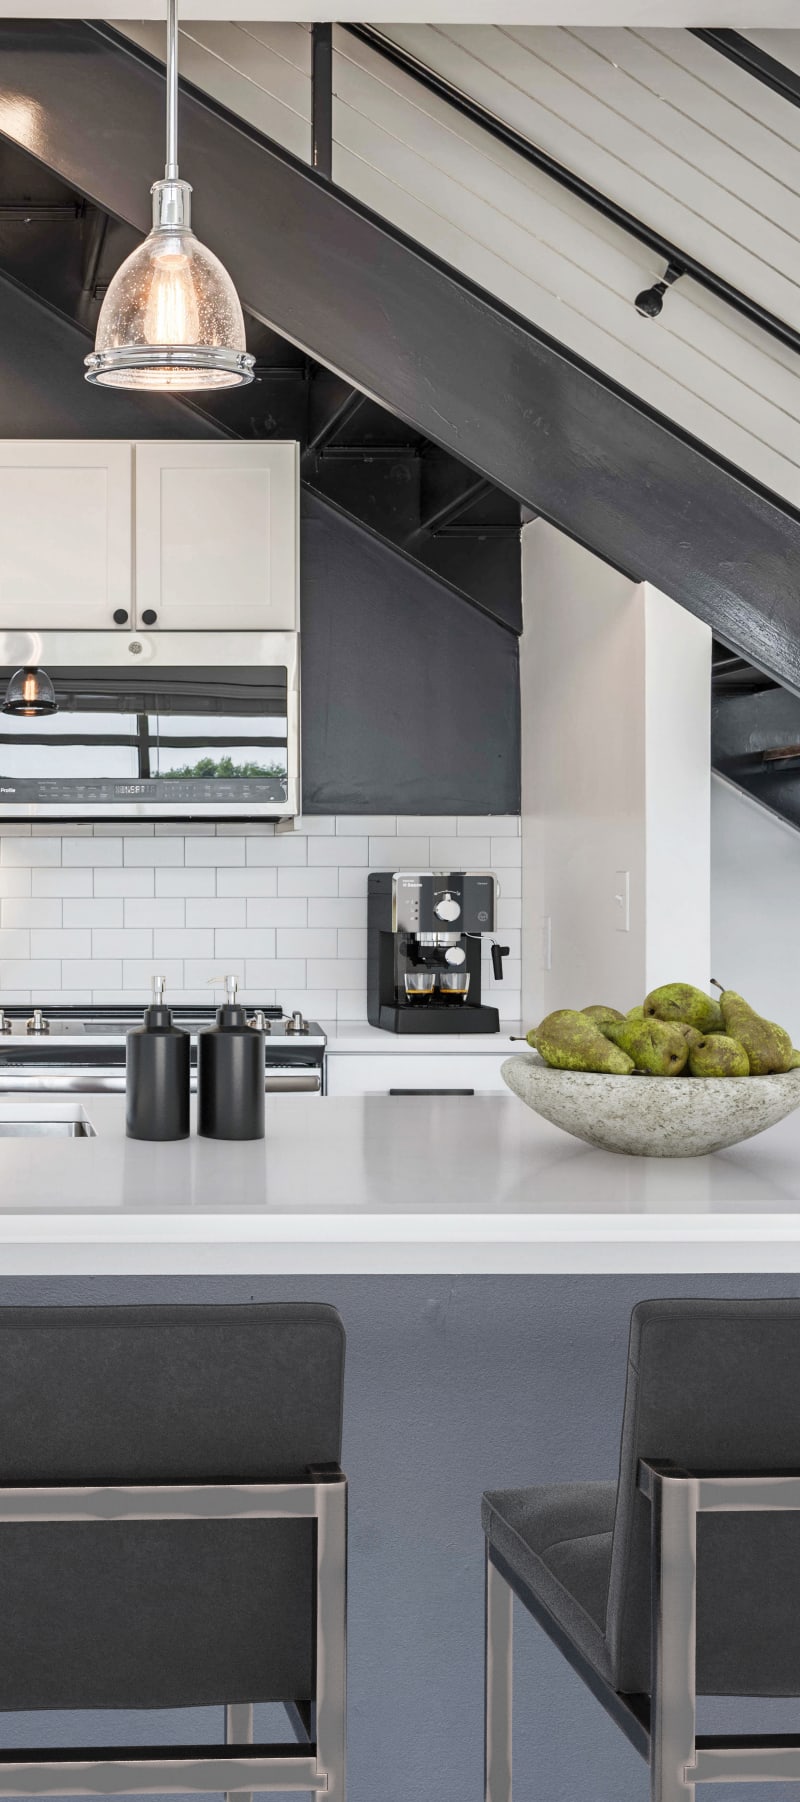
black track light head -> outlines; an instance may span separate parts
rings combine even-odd
[[[638,294],[634,302],[637,312],[644,317],[654,319],[661,314],[667,289],[686,272],[680,264],[670,263],[665,272],[664,278]]]

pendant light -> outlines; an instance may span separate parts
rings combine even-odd
[[[122,264],[109,286],[98,318],[95,351],[85,358],[87,381],[103,386],[156,391],[185,391],[240,386],[253,380],[254,357],[247,352],[242,309],[232,281],[218,258],[197,240],[190,226],[191,185],[179,179],[177,153],[178,66],[177,0],[168,0],[167,33],[167,114],[165,179],[153,183],[153,227],[147,238]]]
[[[2,712],[26,718],[33,718],[57,713],[58,706],[52,681],[45,670],[37,667],[19,668],[10,678],[2,706]]]

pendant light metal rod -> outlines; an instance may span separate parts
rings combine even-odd
[[[171,180],[178,178],[178,13],[177,0],[168,0],[167,17],[167,50],[166,73],[167,98],[166,113],[166,155],[165,178]]]

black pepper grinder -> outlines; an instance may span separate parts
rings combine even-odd
[[[227,1002],[217,1010],[216,1024],[198,1033],[198,1133],[202,1136],[227,1140],[263,1139],[265,1131],[265,1067],[264,1036],[262,1031],[248,1024],[244,1008],[236,1003],[237,976],[226,976],[225,981]]]
[[[126,1052],[126,1132],[131,1138],[155,1141],[179,1140],[190,1136],[190,1036],[173,1024],[171,1011],[164,1003],[165,977],[155,975],[152,980],[153,1003],[145,1010],[143,1025],[127,1033]]]

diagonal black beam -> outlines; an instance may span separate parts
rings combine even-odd
[[[795,106],[800,106],[800,75],[749,41],[747,37],[734,30],[720,29],[692,28],[692,34],[704,42]]]
[[[182,166],[195,183],[197,232],[224,258],[248,309],[455,456],[631,576],[648,579],[711,625],[723,642],[800,693],[800,514],[745,476],[295,159],[187,89],[182,102]],[[149,58],[120,43],[108,28],[77,21],[0,21],[0,89],[19,103],[0,112],[4,131],[86,196],[144,232],[148,226],[148,181],[162,163],[164,82]]]

